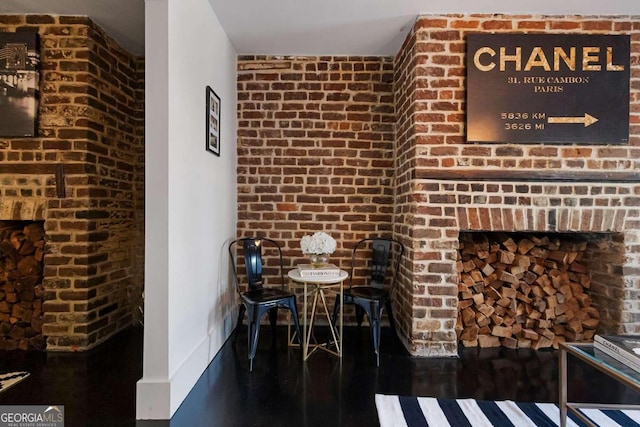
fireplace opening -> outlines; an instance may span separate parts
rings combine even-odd
[[[559,342],[574,342],[591,341],[596,333],[617,333],[621,327],[624,299],[624,287],[622,269],[624,258],[623,235],[616,233],[515,233],[493,232],[460,232],[457,266],[458,272],[458,312],[456,330],[458,342],[465,347],[550,348],[557,348]]]
[[[7,350],[28,350],[32,349],[43,350],[46,346],[46,341],[42,334],[43,318],[43,299],[44,295],[43,278],[43,266],[45,242],[44,221],[0,221],[0,349]]]

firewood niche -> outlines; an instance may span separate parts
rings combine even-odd
[[[0,350],[13,350],[18,349],[25,350],[32,349],[43,350],[46,345],[42,332],[43,318],[42,304],[43,300],[43,264],[45,240],[45,235],[42,222],[0,221]]]
[[[558,343],[567,341],[576,342],[592,340],[598,326],[600,316],[586,290],[590,288],[591,280],[585,266],[580,262],[589,243],[575,235],[564,234],[494,233],[460,233],[459,258],[457,262],[459,277],[458,294],[459,300],[456,330],[459,342],[466,347],[496,347],[541,349],[546,348],[558,348]]]

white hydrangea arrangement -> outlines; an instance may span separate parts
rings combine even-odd
[[[337,244],[335,239],[325,232],[322,231],[314,233],[313,235],[306,235],[301,238],[300,245],[301,249],[304,254],[331,254],[335,251]]]

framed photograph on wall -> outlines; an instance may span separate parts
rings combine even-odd
[[[206,89],[206,150],[220,157],[220,130],[221,102],[218,96],[211,87],[207,86]]]
[[[32,137],[37,135],[37,120],[39,93],[39,69],[40,59],[38,34],[34,32],[0,32],[0,137]]]

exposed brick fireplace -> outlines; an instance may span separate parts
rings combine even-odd
[[[144,233],[143,227],[144,175],[143,116],[144,61],[121,48],[88,18],[81,17],[37,15],[2,15],[0,19],[0,31],[31,31],[39,33],[41,63],[38,137],[32,138],[0,138],[0,221],[38,221],[43,224],[46,235],[43,276],[44,295],[42,331],[48,350],[87,350],[134,322],[142,288]]]
[[[616,316],[621,321],[606,325],[610,332],[638,332],[637,317],[638,267],[639,219],[636,205],[639,201],[637,185],[558,184],[550,183],[487,183],[479,182],[449,183],[424,181],[418,186],[421,202],[417,208],[426,214],[421,216],[422,226],[414,228],[414,233],[426,236],[419,250],[421,261],[417,280],[421,285],[422,297],[413,296],[413,301],[423,304],[421,309],[413,310],[415,327],[437,328],[425,336],[440,339],[442,345],[453,330],[446,331],[455,321],[451,316],[457,304],[456,288],[458,277],[455,261],[460,231],[503,231],[514,232],[531,231],[551,233],[556,232],[617,233],[621,238],[611,238],[611,245],[622,246],[625,254],[623,265],[613,263],[599,269],[601,275],[606,275],[607,267],[624,274],[624,279],[611,283],[612,287],[602,292],[609,295],[614,294],[621,298],[616,305],[624,307]],[[436,340],[424,339],[425,348],[433,349]],[[603,277],[602,282],[609,281],[610,277]]]
[[[600,325],[610,332],[638,333],[640,308],[636,300],[640,287],[640,175],[638,171],[640,154],[637,70],[639,30],[632,20],[603,18],[482,15],[419,18],[396,60],[396,99],[398,127],[396,229],[399,235],[413,243],[408,255],[411,260],[397,303],[403,337],[412,354],[430,356],[458,354],[455,330],[458,274],[456,262],[460,233],[466,231],[613,233],[609,243],[623,250],[622,262],[611,262],[597,270],[601,291],[607,297],[616,297],[620,311],[612,317],[618,320]],[[484,32],[524,32],[623,33],[632,35],[630,143],[625,145],[484,144],[465,141],[464,123],[465,75],[465,33]],[[604,289],[612,270],[619,274],[610,288]]]

